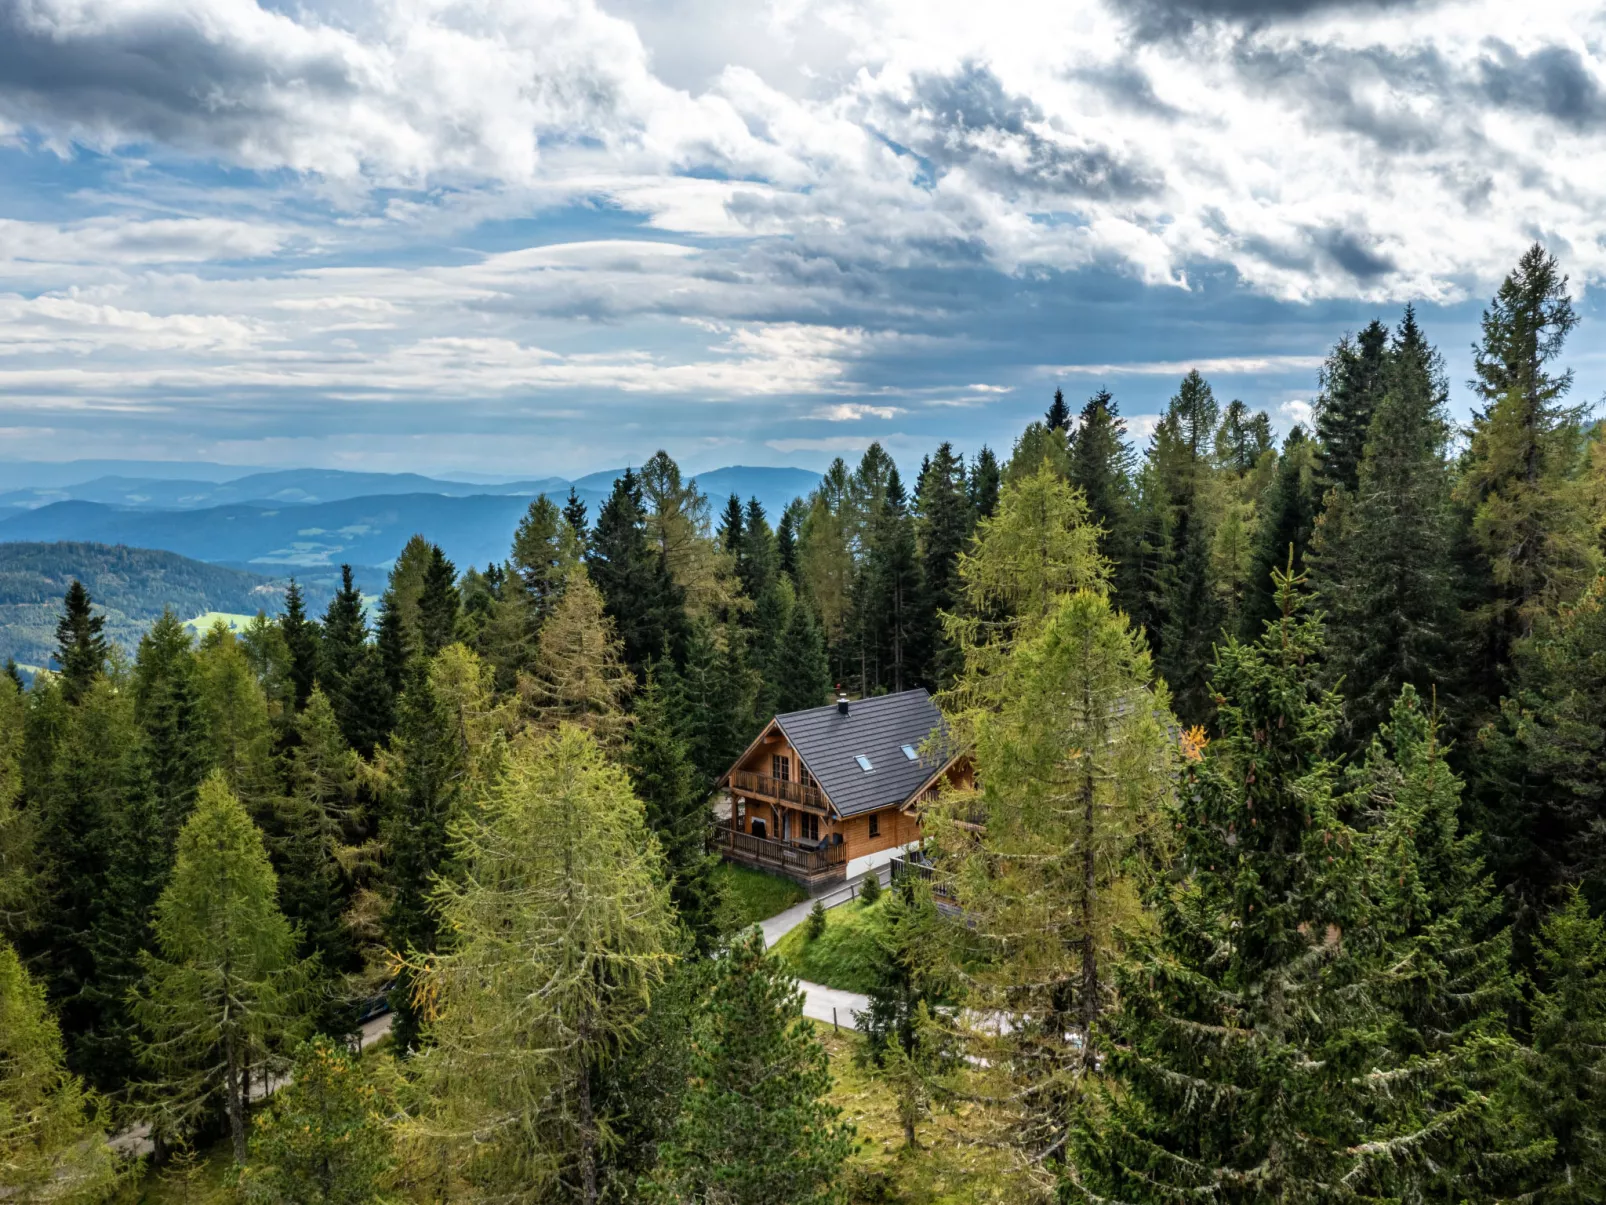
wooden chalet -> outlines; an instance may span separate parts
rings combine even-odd
[[[921,837],[920,809],[945,780],[968,785],[971,775],[970,760],[941,753],[948,730],[926,690],[916,690],[851,701],[840,693],[836,704],[774,716],[720,781],[731,797],[731,815],[719,831],[720,850],[728,860],[784,874],[816,891],[844,879],[850,860],[912,843]]]

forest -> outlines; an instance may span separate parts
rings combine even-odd
[[[1322,369],[1312,422],[1276,440],[1271,421],[1189,371],[1141,448],[1106,390],[1075,406],[1058,393],[1005,456],[935,447],[908,484],[879,444],[783,510],[704,496],[665,452],[618,477],[603,506],[532,501],[504,562],[461,569],[422,537],[407,543],[372,607],[350,577],[318,616],[292,582],[275,614],[193,638],[169,611],[128,651],[110,641],[90,590],[74,581],[60,604],[53,673],[0,675],[0,1195],[18,1201],[195,1200],[198,1160],[224,1165],[216,1199],[262,1202],[542,1201],[810,1205],[838,1202],[1596,1202],[1606,1196],[1606,432],[1571,394],[1565,345],[1579,319],[1556,259],[1536,244],[1484,309],[1468,427],[1453,422],[1443,359],[1410,307],[1336,339]],[[886,893],[870,1007],[847,1039],[802,1018],[796,978],[749,926],[713,846],[715,781],[772,714],[825,703],[838,682],[855,697],[926,686],[976,767],[975,787],[945,792],[923,816],[928,877],[904,876]],[[894,1120],[893,1154],[868,1173],[856,1101],[873,1091]],[[359,1054],[349,1037],[385,1004],[393,1020],[387,1040]]]

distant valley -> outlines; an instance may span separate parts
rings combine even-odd
[[[228,476],[228,466],[204,465],[187,477],[180,466],[158,476],[151,464],[84,463],[100,474],[74,483],[60,466],[0,465],[0,663],[10,656],[23,665],[46,665],[62,594],[74,576],[83,581],[107,617],[107,632],[130,651],[147,625],[169,606],[184,619],[212,612],[243,614],[276,610],[291,575],[303,584],[310,608],[320,612],[335,587],[340,564],[353,564],[359,586],[372,598],[383,588],[386,569],[415,532],[438,544],[460,569],[505,560],[514,530],[533,497],[543,493],[561,504],[573,488],[594,519],[619,472],[608,471],[570,480],[551,478],[492,483],[442,480],[417,475],[294,470]],[[820,476],[802,469],[734,466],[711,471],[696,478],[716,515],[729,495],[756,497],[774,519],[794,497],[807,496]]]

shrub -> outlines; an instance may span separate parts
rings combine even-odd
[[[819,938],[825,931],[827,923],[826,912],[822,901],[816,900],[806,922],[808,939],[813,940]]]

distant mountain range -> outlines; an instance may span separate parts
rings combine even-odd
[[[86,541],[168,551],[198,560],[274,575],[324,573],[343,562],[369,568],[387,566],[415,532],[437,543],[460,568],[504,559],[517,523],[533,497],[542,493],[561,503],[573,488],[595,518],[619,471],[595,473],[572,481],[556,478],[490,483],[437,480],[412,474],[353,473],[336,470],[287,470],[215,480],[228,466],[210,465],[190,476],[141,476],[130,473],[105,474],[75,483],[53,480],[6,490],[13,466],[0,464],[0,541]],[[818,484],[819,474],[795,468],[732,466],[700,474],[697,479],[717,515],[727,496],[757,497],[773,520],[794,497],[805,496]],[[81,462],[101,469],[117,462]]]

